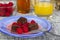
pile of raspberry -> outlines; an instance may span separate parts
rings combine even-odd
[[[7,16],[11,16],[13,12],[13,2],[8,2],[10,3],[0,3],[0,16],[4,16],[2,17]]]
[[[38,24],[33,20],[30,21],[32,22],[28,22],[26,18],[22,17],[20,17],[17,21],[17,22],[12,23],[11,32],[19,34],[27,33],[33,30],[37,30],[38,28]]]

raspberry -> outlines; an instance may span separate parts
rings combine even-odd
[[[8,9],[8,11],[12,11],[12,7],[6,8]]]
[[[4,8],[0,8],[0,16],[4,16],[5,12]]]
[[[7,7],[7,11],[11,14],[13,13],[13,9],[14,8],[10,7],[8,9]]]
[[[15,22],[11,25],[17,25],[17,23]]]
[[[32,19],[31,24],[34,24],[37,23],[33,20]]]
[[[16,33],[20,34],[24,33],[23,32],[22,28],[17,28],[16,31]]]
[[[0,3],[0,7],[2,7],[2,5],[4,4]]]
[[[7,11],[8,13],[7,8],[8,7],[4,7],[5,14]]]
[[[6,7],[7,7],[7,4],[4,4],[1,6]]]
[[[4,12],[0,12],[0,16],[4,16]]]
[[[28,27],[29,25],[29,23],[26,23],[21,26],[23,27]]]
[[[8,12],[6,12],[5,16],[10,16],[10,13]]]
[[[24,27],[22,28],[25,34],[26,33],[29,31],[28,27]]]
[[[9,6],[13,6],[13,2],[9,2],[8,4]]]
[[[22,23],[20,22],[16,23],[20,26],[22,26]]]
[[[23,23],[22,28],[25,34],[26,33],[29,31],[27,22],[26,24],[24,24]]]
[[[4,10],[5,8],[3,6],[1,9],[0,7],[0,11],[2,12],[6,11]]]

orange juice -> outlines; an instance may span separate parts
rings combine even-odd
[[[52,3],[44,2],[41,2],[37,3],[34,7],[35,14],[41,16],[48,16],[52,15],[54,7]]]

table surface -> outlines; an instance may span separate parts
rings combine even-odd
[[[18,38],[9,36],[0,32],[0,40],[60,40],[60,37],[54,36],[48,33],[47,32],[44,36],[33,38],[28,38],[30,39],[25,38],[27,39],[22,38]],[[54,11],[54,14],[49,17],[41,17],[45,19],[47,19],[50,23],[51,21],[52,26],[52,30],[50,32],[57,34],[60,34],[60,28],[59,30],[60,26],[59,28],[60,24],[60,11]],[[22,14],[15,12],[13,16],[20,15]],[[29,15],[35,14],[33,12],[29,14],[25,14],[27,15]],[[1,20],[6,17],[0,17],[0,21]],[[35,15],[33,15],[33,16],[34,16]]]

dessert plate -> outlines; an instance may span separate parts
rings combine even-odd
[[[44,32],[45,30],[43,31],[40,31],[34,34],[14,34],[8,31],[7,29],[7,25],[8,25],[13,22],[16,22],[20,17],[24,17],[27,18],[28,21],[35,20],[40,26],[41,24],[42,29],[47,29],[46,30],[47,31],[50,31],[52,27],[51,26],[50,22],[49,22],[46,20],[39,17],[33,16],[12,16],[10,17],[5,18],[1,20],[0,21],[0,31],[3,32],[3,33],[8,35],[11,36],[23,38],[31,38],[39,36],[43,36],[44,34]]]

